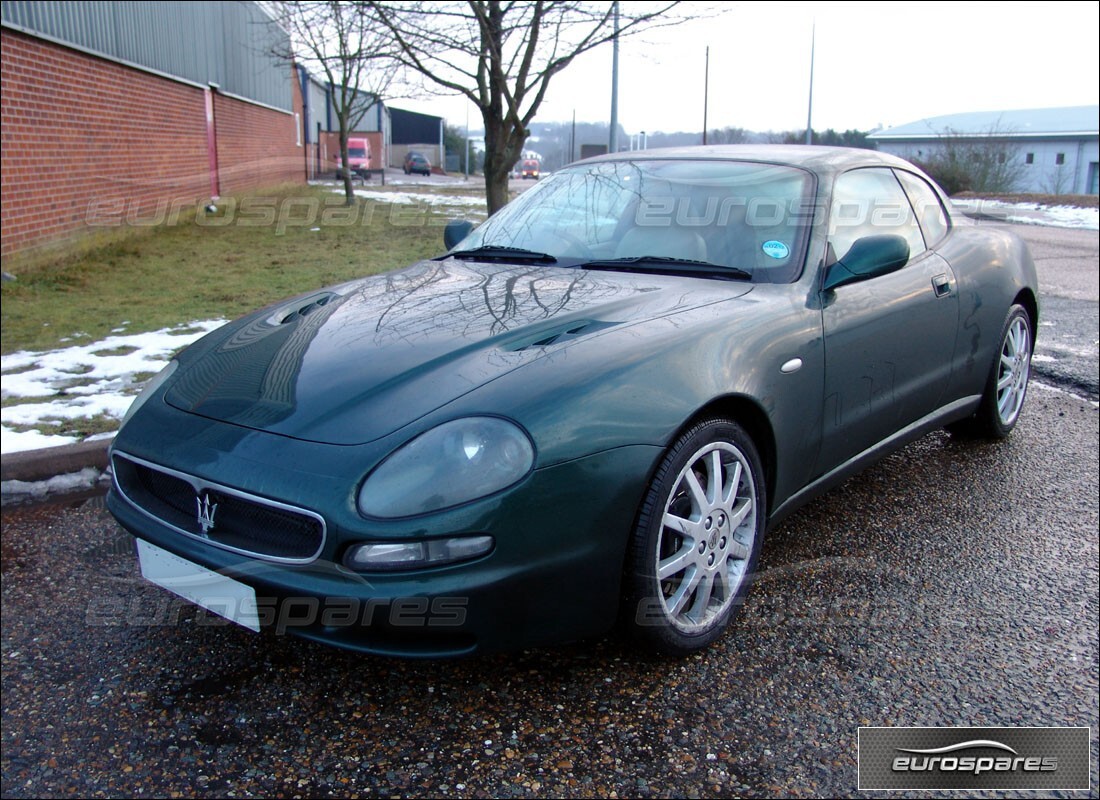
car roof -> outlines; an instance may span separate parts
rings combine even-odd
[[[837,173],[859,166],[897,166],[912,169],[913,165],[904,160],[886,153],[862,148],[772,144],[758,145],[715,145],[651,149],[602,155],[576,162],[580,164],[620,161],[653,160],[741,160],[790,165],[807,169],[818,174]]]

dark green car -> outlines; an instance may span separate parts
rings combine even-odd
[[[651,646],[678,654],[704,647],[723,633],[748,589],[764,534],[795,508],[881,456],[936,427],[997,438],[1013,430],[1024,402],[1038,312],[1035,268],[1025,246],[1008,232],[956,218],[941,191],[910,163],[866,150],[776,146],[665,150],[601,157],[558,170],[478,227],[453,222],[444,257],[289,300],[227,325],[180,354],[135,403],[113,445],[110,509],[135,536],[145,577],[252,629],[271,628],[366,652],[441,657],[602,635],[619,622]]]

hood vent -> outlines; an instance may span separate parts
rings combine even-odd
[[[549,331],[540,331],[533,334],[536,338],[532,340],[530,331],[523,339],[506,344],[503,349],[512,352],[519,352],[536,348],[541,348],[564,343],[596,332],[618,324],[613,322],[604,322],[592,320],[570,322]]]
[[[268,324],[279,325],[291,323],[326,305],[340,295],[330,292],[320,294],[309,297],[293,305],[284,307],[273,314],[267,320]]]

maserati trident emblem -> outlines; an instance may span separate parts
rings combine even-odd
[[[209,493],[196,497],[197,511],[197,520],[202,530],[202,534],[205,538],[211,529],[215,527],[215,516],[218,507],[218,503],[211,503]]]

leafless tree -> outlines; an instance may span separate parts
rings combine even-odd
[[[1064,164],[1058,164],[1053,171],[1048,174],[1042,185],[1042,191],[1048,194],[1058,195],[1067,193],[1069,186],[1069,173]]]
[[[744,128],[727,126],[721,129],[716,128],[711,130],[708,136],[708,143],[717,145],[720,144],[740,144],[749,142],[749,134]]]
[[[400,68],[392,36],[386,28],[379,25],[376,17],[364,13],[361,5],[335,0],[293,0],[281,2],[272,2],[264,4],[290,36],[289,51],[275,54],[286,61],[299,63],[312,72],[323,74],[331,94],[332,108],[337,120],[342,173],[347,204],[352,205],[354,201],[348,149],[349,134],[354,131],[369,108],[384,97]]]
[[[551,79],[579,56],[614,39],[612,2],[595,2],[474,0],[445,2],[383,2],[379,0],[361,0],[361,7],[390,31],[397,46],[399,63],[427,79],[437,90],[464,95],[480,109],[485,127],[485,178],[488,209],[491,214],[507,203],[509,172],[521,155],[531,123],[545,97]],[[678,1],[621,4],[619,23],[620,36],[682,21],[670,13]]]
[[[923,164],[935,178],[938,172],[954,175],[967,184],[964,188],[980,193],[1001,192],[1010,192],[1016,189],[1022,176],[1024,167],[1016,147],[1011,138],[1012,131],[997,123],[976,134],[964,134],[949,128],[941,131],[939,145]]]

